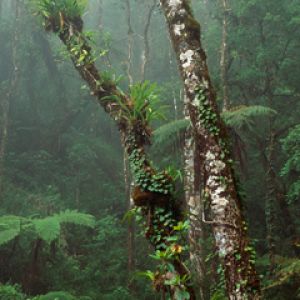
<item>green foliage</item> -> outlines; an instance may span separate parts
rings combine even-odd
[[[24,294],[22,292],[21,294],[20,287],[17,285],[1,285],[0,283],[0,299],[3,300],[24,300],[26,299]]]
[[[72,18],[77,17],[82,15],[87,4],[87,0],[31,0],[35,8],[39,14],[46,18],[60,18],[62,14],[72,19]]]
[[[210,299],[211,300],[226,300],[227,298],[227,297],[224,293],[224,291],[216,290],[218,291],[214,292]]]
[[[199,102],[199,115],[200,121],[203,127],[207,130],[213,135],[218,136],[220,132],[220,130],[217,126],[217,115],[213,110],[206,96],[206,91],[200,87],[197,91],[197,99]]]
[[[274,297],[285,297],[289,294],[289,299],[300,299],[300,259],[292,259],[280,257],[277,257],[277,268],[274,276],[272,280],[269,280],[264,290],[266,299],[278,299]]]
[[[88,214],[80,213],[76,211],[67,210],[54,215],[53,216],[38,220],[39,219],[33,219],[32,221],[35,227],[35,229],[40,238],[49,243],[58,238],[60,234],[61,223],[65,223],[74,224],[88,227],[93,228],[95,225],[95,220],[93,216]]]
[[[27,230],[31,230],[33,225],[36,234],[42,239],[48,243],[51,242],[59,237],[62,223],[66,223],[79,225],[88,227],[93,228],[95,225],[95,220],[93,216],[88,214],[80,213],[76,211],[66,210],[66,211],[47,217],[43,219],[36,219],[24,218],[16,216],[4,216],[0,218],[0,246],[8,242],[13,239],[21,233],[25,232]]]
[[[158,88],[156,84],[148,81],[143,81],[145,82],[137,83],[131,86],[129,92],[130,98],[133,103],[133,110],[130,114],[130,119],[138,119],[148,124],[151,121],[160,119],[164,119],[163,109],[166,107],[161,106],[160,100],[158,96]]]
[[[299,199],[300,193],[300,182],[299,178],[300,170],[300,125],[295,126],[283,140],[282,138],[282,146],[283,150],[287,156],[287,158],[281,171],[281,175],[288,179],[289,179],[289,183],[288,198],[290,203],[291,203]]]
[[[67,210],[63,212],[59,212],[59,213],[54,215],[54,216],[59,222],[60,223],[65,223],[74,224],[82,226],[85,226],[90,228],[94,228],[96,224],[95,219],[95,217],[89,214],[82,213],[72,210]]]
[[[162,171],[152,175],[151,171],[145,169],[144,163],[145,159],[145,154],[141,153],[138,149],[135,149],[130,153],[129,158],[130,166],[133,173],[136,184],[144,190],[165,194],[170,194],[173,190],[173,184],[168,177],[165,171]]]
[[[150,238],[152,244],[156,245],[156,250],[150,257],[157,261],[159,263],[155,272],[148,270],[145,272],[140,272],[138,275],[144,276],[150,280],[155,288],[158,289],[169,287],[175,291],[175,299],[190,299],[190,295],[186,289],[189,284],[190,278],[188,274],[182,275],[178,274],[175,270],[175,261],[178,261],[187,248],[184,244],[189,225],[188,221],[183,222],[181,221],[177,223],[174,219],[171,212],[161,208],[155,208],[152,223],[153,223],[154,233]],[[165,230],[169,233],[166,235]]]
[[[175,120],[167,123],[157,128],[154,132],[154,146],[157,145],[157,146],[162,144],[168,141],[176,139],[176,135],[181,134],[179,133],[184,132],[189,125],[191,121],[184,119],[178,119],[180,120]]]
[[[9,215],[0,217],[0,246],[8,242],[13,239],[20,234],[21,227],[21,223],[22,219],[20,217],[14,216],[7,216]]]
[[[248,129],[253,130],[255,127],[255,122],[256,118],[264,118],[276,115],[277,113],[275,110],[268,107],[259,105],[255,105],[249,106],[242,105],[230,109],[230,110],[222,112],[222,117],[225,122],[227,126],[231,127],[237,130],[240,129]]]
[[[78,298],[73,296],[69,293],[64,291],[52,291],[54,292],[49,292],[48,294],[40,296],[33,298],[33,300],[78,300]]]
[[[60,224],[57,218],[52,217],[48,217],[40,220],[36,220],[38,219],[32,221],[34,225],[36,233],[37,233],[39,237],[48,243],[58,238],[60,233]]]
[[[162,106],[160,100],[158,96],[158,89],[156,84],[148,81],[143,82],[134,84],[135,85],[130,86],[129,95],[129,103],[124,103],[120,97],[116,96],[108,96],[101,99],[104,100],[113,100],[117,102],[120,107],[122,111],[121,117],[131,124],[134,125],[140,124],[140,125],[145,127],[152,121],[161,119],[165,119],[163,112],[166,106]]]

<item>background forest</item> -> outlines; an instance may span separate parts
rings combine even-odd
[[[41,300],[68,299],[95,300],[160,299],[143,272],[153,269],[155,262],[150,256],[152,249],[145,240],[143,231],[128,211],[131,207],[129,194],[131,178],[129,173],[127,158],[121,146],[119,133],[115,125],[92,97],[87,87],[75,70],[64,47],[55,36],[46,33],[39,19],[25,0],[0,0],[0,299],[37,299]],[[230,133],[236,169],[239,175],[239,187],[252,243],[256,251],[256,266],[262,282],[263,300],[300,299],[300,220],[300,18],[300,2],[296,0],[279,1],[275,0],[191,0],[195,16],[200,21],[203,41],[220,111]],[[128,86],[143,81],[162,102],[161,118],[155,121],[151,157],[156,165],[181,170],[176,173],[178,185],[182,186],[184,139],[184,133],[189,124],[184,120],[183,103],[184,94],[164,17],[157,0],[89,0],[83,16],[86,34],[90,39],[99,65],[108,79],[116,81],[122,90],[128,90]],[[204,248],[205,280],[202,287],[205,299],[224,299],[224,278],[215,251],[210,225],[204,224],[205,236],[200,242]],[[196,290],[200,289],[195,278]]]

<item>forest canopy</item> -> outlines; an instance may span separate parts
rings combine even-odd
[[[0,299],[64,300],[189,299],[300,299],[300,204],[300,106],[300,5],[299,1],[191,0],[0,0],[0,163]]]

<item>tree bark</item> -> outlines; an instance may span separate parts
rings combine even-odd
[[[9,85],[6,93],[3,97],[1,103],[2,116],[2,120],[0,136],[0,198],[4,197],[3,196],[3,187],[4,189],[3,183],[5,170],[4,169],[4,164],[6,151],[6,147],[8,138],[9,120],[10,105],[12,97],[15,92],[18,81],[19,75],[19,70],[17,58],[17,50],[19,38],[19,26],[20,8],[20,4],[19,0],[15,0],[15,23],[11,49],[11,53],[12,67],[9,79]]]
[[[185,139],[184,153],[185,157],[184,163],[185,169],[185,182],[184,186],[185,194],[185,199],[189,212],[189,219],[190,223],[189,234],[189,243],[190,247],[189,251],[190,255],[190,260],[194,270],[196,273],[196,277],[199,288],[200,299],[206,299],[205,296],[206,295],[204,285],[205,273],[205,257],[203,249],[203,244],[204,236],[203,231],[204,229],[201,220],[203,206],[201,196],[201,179],[198,170],[200,169],[198,157],[200,152],[199,145],[195,143],[191,129],[187,129]]]
[[[144,43],[144,47],[142,55],[141,72],[140,70],[141,76],[141,80],[144,81],[145,79],[146,70],[149,60],[150,49],[149,44],[149,30],[153,13],[156,6],[156,0],[153,0],[153,2],[150,7],[147,16],[146,23],[144,29],[143,39]]]
[[[63,15],[64,22],[61,22],[61,14],[45,17],[45,28],[52,31],[58,35],[61,41],[65,44],[75,68],[83,79],[89,86],[92,94],[97,98],[98,102],[104,109],[115,121],[121,134],[124,148],[129,159],[130,166],[135,182],[134,192],[132,196],[135,205],[141,209],[146,218],[146,236],[155,249],[159,251],[163,251],[162,243],[167,246],[171,246],[170,241],[176,234],[173,224],[177,224],[181,217],[177,212],[177,203],[172,195],[174,183],[173,179],[168,175],[166,171],[158,171],[153,167],[146,154],[145,147],[150,144],[151,131],[149,122],[145,118],[147,104],[146,102],[141,111],[136,111],[133,99],[119,90],[113,81],[109,80],[104,80],[96,67],[92,56],[92,52],[87,40],[82,32],[83,26],[83,22],[80,16],[71,16]],[[168,292],[173,300],[176,291],[183,290],[188,292],[191,300],[195,299],[195,295],[189,279],[189,273],[184,264],[180,254],[175,251],[171,257],[171,261],[174,268],[170,276],[170,272],[155,273],[155,277],[153,283],[157,291]],[[165,285],[165,280],[173,278],[173,276],[179,276],[187,279],[179,285],[173,285],[169,286]],[[167,217],[169,223],[164,223]],[[160,217],[162,212],[163,218]]]
[[[188,0],[161,0],[160,2],[167,22],[177,59],[186,94],[186,103],[194,134],[195,143],[199,143],[200,154],[198,158],[201,163],[203,175],[202,190],[204,199],[210,203],[211,215],[211,220],[207,221],[205,216],[204,221],[212,225],[219,255],[222,259],[225,276],[225,280],[229,299],[258,299],[260,294],[260,286],[251,253],[245,222],[242,213],[241,201],[238,194],[227,144],[227,134],[217,109],[215,93],[212,86],[206,62],[206,56],[200,41],[200,24],[194,19]]]
[[[230,103],[228,93],[228,80],[227,76],[228,70],[228,10],[229,12],[228,0],[221,0],[222,4],[223,19],[222,20],[222,31],[221,52],[220,64],[221,76],[221,81],[223,96],[223,110],[225,111],[229,109],[230,107]]]
[[[127,42],[128,48],[128,55],[126,67],[126,74],[129,80],[129,85],[132,85],[133,83],[132,63],[133,47],[133,32],[131,22],[131,9],[130,0],[126,0],[125,4],[126,4],[127,19],[128,33],[127,38],[128,36],[128,44]]]

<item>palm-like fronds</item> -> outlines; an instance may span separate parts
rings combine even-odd
[[[87,0],[31,0],[35,8],[42,16],[47,18],[52,17],[59,17],[60,13],[71,18],[73,17],[77,17],[81,15],[82,15],[87,4]]]
[[[56,239],[60,236],[61,226],[64,223],[66,223],[84,226],[92,228],[95,226],[95,218],[91,215],[82,213],[72,210],[66,210],[66,211],[41,219],[35,219],[25,218],[17,216],[4,216],[0,217],[0,246],[8,242],[13,239],[17,236],[26,231],[33,228],[35,232],[40,238],[49,243]]]
[[[246,129],[251,130],[254,126],[256,118],[261,118],[276,115],[277,113],[276,111],[268,107],[259,105],[246,106],[245,104],[240,106],[234,107],[228,111],[222,112],[221,116],[224,121],[226,125],[236,130],[242,129]]]
[[[96,222],[95,223],[95,218],[91,215],[72,210],[67,210],[63,212],[53,215],[55,216],[53,217],[59,221],[59,223],[67,223],[72,224],[89,227],[92,228],[95,226]]]
[[[166,142],[167,141],[173,140],[175,141],[178,135],[182,132],[184,132],[189,125],[190,121],[185,119],[181,119],[179,120],[175,120],[165,124],[161,126],[154,131],[154,144],[156,145],[160,145]]]
[[[228,111],[222,112],[221,116],[227,126],[236,131],[241,129],[250,130],[254,128],[255,122],[257,118],[262,118],[272,116],[277,114],[277,112],[269,107],[257,105],[249,106],[242,105],[242,106],[235,107]],[[175,120],[161,126],[154,131],[154,146],[162,145],[166,143],[166,141],[169,143],[176,140],[176,137],[182,132],[184,132],[189,125],[189,120],[183,119]]]
[[[15,237],[19,235],[21,227],[21,218],[16,216],[11,215],[8,215],[0,217],[0,245],[4,244],[15,238]]]
[[[61,229],[59,220],[55,217],[47,217],[43,219],[36,219],[31,222],[35,225],[34,226],[35,230],[39,237],[48,243],[49,243],[58,238],[60,234],[60,229]]]

